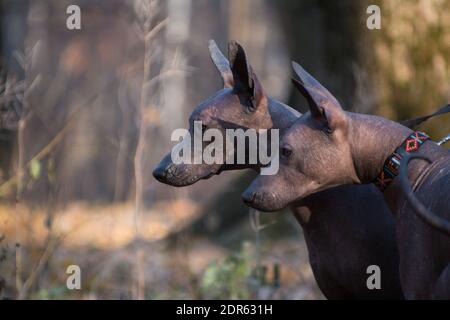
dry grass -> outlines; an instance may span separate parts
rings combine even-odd
[[[135,239],[134,208],[133,203],[125,203],[116,205],[92,206],[86,203],[72,203],[63,210],[56,213],[52,228],[52,232],[57,236],[64,237],[64,245],[70,249],[86,247],[90,247],[105,250],[112,250],[132,244]],[[153,208],[144,210],[140,220],[139,239],[151,242],[163,239],[173,232],[181,228],[199,213],[199,208],[195,203],[185,199],[157,203]],[[2,233],[8,238],[12,238],[15,233],[15,223],[17,222],[22,230],[27,230],[23,245],[42,245],[45,241],[49,231],[46,222],[48,215],[46,209],[32,209],[24,207],[16,212],[11,206],[1,205],[0,210],[0,226],[2,226]]]
[[[20,246],[23,281],[29,284],[23,298],[52,299],[69,299],[73,298],[88,299],[135,299],[135,250],[129,250],[135,246],[134,207],[132,203],[93,206],[85,203],[73,203],[57,213],[52,228],[52,237],[49,239],[49,231],[46,225],[46,211],[42,209],[32,209],[24,206],[17,211],[7,205],[0,206],[0,225],[5,238],[3,245],[14,251],[14,244],[7,241],[14,238],[15,223],[21,224],[24,237]],[[167,246],[166,242],[161,240],[171,233],[182,228],[200,213],[195,204],[185,200],[179,200],[174,202],[159,202],[152,208],[142,212],[140,233],[142,252],[142,266],[144,271],[145,289],[143,298],[150,299],[200,298],[205,297],[205,293],[201,293],[200,286],[205,271],[214,260],[219,264],[236,250],[214,243],[213,239],[185,237],[174,246]],[[316,286],[309,266],[305,244],[301,239],[269,239],[263,232],[262,237],[261,264],[267,266],[269,270],[276,264],[280,266],[280,287],[276,289],[266,287],[261,289],[260,298],[291,299],[313,299],[322,297]],[[65,270],[69,264],[79,265],[82,271],[82,291],[70,291],[65,288]],[[12,251],[7,260],[0,264],[0,274],[5,275],[14,274],[15,262]],[[3,297],[15,298],[13,277],[5,276],[7,284]],[[250,249],[256,254],[250,231],[250,237],[244,233],[240,237],[241,241],[250,241]],[[245,226],[233,232],[241,233],[250,226]],[[15,216],[15,212],[19,212],[21,216]],[[269,282],[272,276],[268,271]],[[242,283],[243,289],[247,285]]]

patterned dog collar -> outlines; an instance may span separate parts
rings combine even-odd
[[[416,152],[426,141],[430,139],[426,134],[422,132],[417,131],[408,136],[408,137],[395,151],[395,152],[388,157],[384,164],[383,169],[374,182],[377,187],[378,187],[382,193],[398,174],[401,159],[407,155],[407,154]]]

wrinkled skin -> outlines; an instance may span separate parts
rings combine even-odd
[[[259,176],[243,194],[244,201],[249,205],[260,210],[273,211],[299,202],[337,187],[352,184],[368,184],[373,182],[381,170],[386,159],[408,136],[412,130],[399,124],[380,117],[345,112],[333,96],[313,78],[299,66],[294,64],[295,69],[301,80],[294,83],[309,102],[310,112],[297,120],[287,131],[281,139],[280,148],[281,159],[279,173],[274,176]],[[396,219],[397,240],[400,252],[400,274],[404,294],[407,299],[450,299],[450,239],[418,218],[399,187],[398,178],[384,191],[384,197]],[[420,199],[445,218],[450,218],[449,194],[450,178],[450,156],[448,151],[429,141],[418,151],[437,163],[435,168],[428,170],[426,163],[412,163],[408,171],[409,176]]]
[[[402,299],[398,269],[398,252],[395,244],[394,221],[380,193],[372,186],[348,186],[329,190],[313,195],[290,207],[303,229],[314,277],[325,296],[330,299]],[[233,86],[235,82],[242,83],[249,82],[244,72],[237,72],[236,68],[230,68],[227,60],[212,46],[212,57],[224,80],[224,88],[196,108],[190,118],[191,128],[194,119],[200,119],[209,126],[222,126],[220,130],[231,128],[279,128],[281,134],[301,115],[295,110],[265,95],[253,72],[250,73],[251,81],[256,82],[257,96],[262,103],[254,104],[258,107],[251,112],[237,93],[243,94]],[[259,167],[246,165],[234,166],[181,165],[179,169],[170,162],[170,154],[161,161],[154,172],[155,177],[161,182],[175,186],[189,185],[199,180],[224,171]],[[373,264],[379,265],[383,272],[382,290],[368,290],[366,286],[367,277],[366,268]],[[246,60],[242,50],[239,57],[230,60]],[[174,174],[165,172],[178,171]],[[240,65],[247,64],[241,61]]]

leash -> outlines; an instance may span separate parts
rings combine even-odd
[[[441,115],[448,113],[450,113],[450,104],[447,104],[431,114],[424,116],[414,118],[401,121],[399,123],[405,126],[410,128],[414,128],[420,124],[436,116]]]
[[[417,131],[409,135],[401,145],[396,149],[394,153],[389,156],[385,162],[382,170],[374,182],[382,193],[399,174],[400,184],[403,189],[405,197],[414,209],[414,211],[423,221],[444,234],[450,236],[450,222],[443,218],[435,214],[423,205],[414,194],[414,189],[408,180],[407,170],[408,164],[412,159],[421,159],[429,163],[433,162],[426,157],[417,153],[421,146],[430,139],[425,133]],[[422,174],[416,182],[416,186],[419,182],[423,178],[429,170],[440,161],[438,160],[430,165]],[[450,134],[437,143],[440,145],[450,141]]]
[[[400,169],[400,174],[399,179],[404,192],[404,194],[407,200],[411,205],[414,210],[415,214],[426,223],[440,232],[450,236],[450,221],[443,218],[431,211],[416,197],[409,181],[408,182],[407,170],[408,164],[411,160],[416,159],[420,159],[425,161],[429,163],[429,164],[433,162],[425,156],[416,154],[412,154],[406,156],[402,162],[404,162]],[[434,162],[431,166],[436,164],[438,162]]]
[[[374,183],[378,188],[383,193],[385,190],[399,173],[400,164],[402,159],[418,151],[423,144],[427,141],[430,140],[429,136],[422,132],[416,131],[409,135],[404,141],[386,160],[383,166],[383,169],[378,176],[374,182]]]

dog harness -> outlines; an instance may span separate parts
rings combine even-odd
[[[401,161],[401,159],[408,155],[408,154],[416,152],[426,141],[430,139],[424,132],[416,131],[409,135],[405,140],[386,160],[383,166],[383,170],[379,174],[374,183],[380,190],[382,193],[398,174],[399,169]]]

